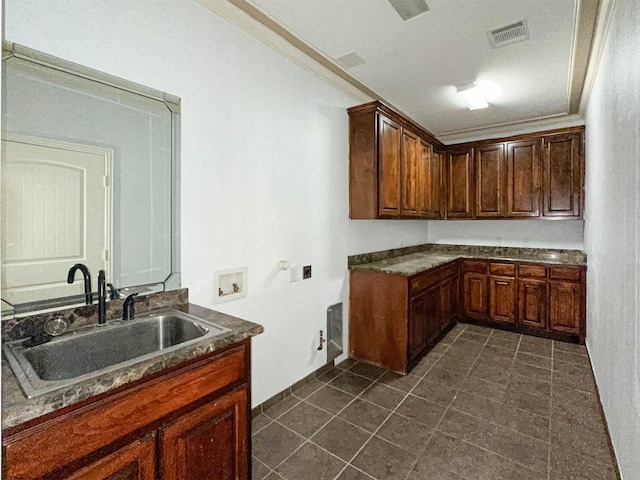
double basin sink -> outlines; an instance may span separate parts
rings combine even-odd
[[[4,352],[25,394],[30,398],[68,386],[73,385],[82,381],[168,353],[203,340],[228,333],[230,329],[210,323],[174,309],[164,309],[134,320],[110,322],[106,324],[84,328],[56,338],[47,343],[32,347],[23,347],[24,339],[4,343]]]

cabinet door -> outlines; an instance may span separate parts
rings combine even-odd
[[[447,172],[448,176],[447,189],[447,216],[451,218],[473,218],[472,206],[473,191],[473,170],[472,157],[473,149],[463,151],[452,152],[447,155]]]
[[[248,478],[248,457],[247,390],[243,389],[223,396],[179,418],[172,424],[159,430],[159,438],[161,477],[164,480],[243,480]]]
[[[507,206],[506,215],[512,217],[540,217],[541,162],[540,155],[542,139],[535,139],[523,141],[507,143],[507,177],[508,181],[507,192]]]
[[[518,320],[521,324],[533,327],[546,329],[546,324],[547,310],[547,281],[536,279],[518,279]]]
[[[71,480],[155,480],[155,436],[150,436],[120,449],[113,453],[95,462],[88,465],[77,471],[66,479]]]
[[[582,293],[581,285],[578,283],[555,281],[551,280],[549,283],[549,326],[552,331],[556,331],[570,333],[579,333],[581,315]]]
[[[544,137],[543,198],[543,215],[547,217],[581,217],[582,169],[582,137],[581,133]]]
[[[488,309],[487,302],[488,298],[487,285],[488,278],[487,275],[476,273],[465,273],[463,289],[464,293],[464,312],[465,316],[475,319],[484,320],[488,319]]]
[[[478,148],[475,152],[475,217],[504,217],[506,209],[505,195],[506,185],[506,165],[503,144],[497,144]]]
[[[440,307],[440,289],[439,284],[430,288],[426,293],[425,303],[426,307],[426,328],[425,333],[426,343],[432,343],[433,341],[438,335],[440,331],[440,320],[441,316]]]
[[[444,216],[445,204],[443,172],[444,172],[444,153],[433,151],[431,157],[431,205],[430,209],[432,218],[443,218]]]
[[[399,216],[401,212],[401,178],[400,155],[400,126],[394,122],[379,114],[379,199],[378,212],[380,216],[393,217]]]
[[[413,359],[426,347],[427,304],[426,297],[426,292],[421,292],[411,298],[410,302],[409,323],[409,358]]]
[[[489,289],[490,297],[490,319],[494,321],[506,322],[511,323],[515,323],[516,294],[515,285],[515,278],[491,276]]]
[[[418,216],[418,188],[417,190],[419,158],[422,154],[420,145],[420,141],[416,135],[403,128],[402,131],[401,156],[401,172],[402,180],[401,184],[402,194],[402,216]]]
[[[418,189],[418,216],[425,218],[442,218],[443,205],[442,190],[442,176],[441,172],[442,168],[442,154],[434,152],[432,146],[425,142],[421,141],[421,154],[419,159],[417,191]]]
[[[458,292],[458,277],[456,276],[443,281],[440,287],[440,330],[445,329],[455,317],[457,312]]]

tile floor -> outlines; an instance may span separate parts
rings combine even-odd
[[[401,376],[374,366],[349,360],[297,390],[291,395],[253,419],[253,479],[284,480],[397,480],[534,480],[553,479],[616,480],[616,474],[586,349],[580,346],[458,323],[408,376]]]

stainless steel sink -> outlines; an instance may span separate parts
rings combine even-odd
[[[89,378],[143,361],[205,339],[227,333],[230,329],[210,323],[174,309],[163,309],[150,315],[126,322],[118,321],[75,331],[38,346],[26,348],[22,346],[24,340],[11,341],[4,345],[4,352],[24,391],[29,398],[67,386]]]

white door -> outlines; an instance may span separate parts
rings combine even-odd
[[[76,272],[75,284],[69,285],[66,281],[69,268],[76,263],[84,263],[92,274],[92,289],[96,291],[98,270],[104,269],[110,279],[111,205],[110,173],[112,166],[112,150],[29,137],[12,136],[2,142],[2,298],[13,304],[80,294],[84,292],[81,272]]]

